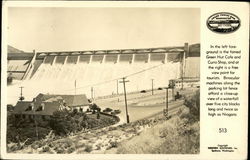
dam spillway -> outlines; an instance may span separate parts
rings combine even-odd
[[[197,56],[191,59],[189,57],[191,63],[184,64],[184,58],[188,62],[187,52],[184,45],[180,47],[170,47],[160,48],[138,49],[110,50],[87,51],[45,52],[38,52],[34,54],[33,58],[28,60],[30,63],[26,66],[24,75],[22,77],[22,85],[26,87],[28,98],[40,92],[54,94],[78,94],[83,93],[90,97],[91,97],[91,89],[94,89],[94,97],[123,93],[123,89],[122,84],[119,84],[119,78],[126,77],[130,82],[126,84],[127,90],[129,92],[151,89],[152,85],[150,80],[154,79],[154,88],[163,87],[167,85],[169,80],[179,78],[183,76],[183,69],[192,68],[198,67]],[[190,75],[188,69],[185,76]],[[10,65],[15,59],[15,58],[10,61]],[[199,73],[195,73],[195,76],[199,75]],[[195,61],[196,66],[192,63]],[[20,60],[19,58],[20,63],[24,63]]]

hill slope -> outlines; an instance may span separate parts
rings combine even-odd
[[[8,46],[8,53],[23,53],[24,51],[18,49],[9,45]]]

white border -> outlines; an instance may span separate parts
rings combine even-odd
[[[209,15],[206,13],[215,13],[214,10],[223,11],[235,11],[238,13],[243,13],[247,16],[240,16],[242,23],[241,28],[243,28],[247,36],[242,38],[241,43],[244,43],[245,48],[244,52],[248,53],[249,49],[248,42],[249,34],[249,4],[245,2],[238,3],[234,2],[176,2],[178,1],[166,2],[161,1],[157,2],[148,1],[136,2],[126,2],[114,1],[110,2],[100,1],[91,2],[53,1],[38,1],[34,2],[28,1],[3,1],[2,6],[2,25],[3,23],[2,32],[2,66],[1,101],[1,138],[1,158],[16,159],[78,159],[82,158],[91,159],[132,159],[136,160],[147,159],[213,159],[246,159],[247,153],[247,119],[248,115],[245,115],[244,123],[242,123],[242,130],[241,130],[243,137],[232,137],[235,138],[241,138],[243,151],[238,154],[212,154],[207,150],[203,140],[204,140],[203,133],[212,126],[204,126],[202,125],[206,120],[206,118],[202,116],[204,111],[205,110],[201,109],[201,143],[200,154],[196,155],[172,155],[142,154],[128,154],[124,155],[110,154],[99,154],[101,155],[87,154],[82,155],[76,154],[72,155],[62,154],[53,155],[35,154],[6,154],[6,115],[6,97],[5,97],[7,89],[6,79],[7,75],[6,71],[7,65],[7,28],[6,30],[7,22],[7,8],[10,7],[144,7],[165,8],[163,7],[172,8],[201,8],[201,55],[205,49],[203,44],[206,42],[206,37],[211,35],[204,35],[202,31],[206,29],[203,23]],[[248,105],[247,96],[248,96],[247,89],[248,82],[247,78],[244,78],[243,84],[246,90],[242,90],[243,94],[243,104]],[[248,73],[245,69],[242,76],[248,77]],[[210,38],[217,38],[218,35],[213,33]],[[201,69],[201,82],[205,80]],[[202,85],[201,87],[201,103],[203,98]],[[244,64],[248,68],[249,64],[247,60]],[[244,114],[247,114],[247,106]],[[249,58],[248,54],[243,57]],[[202,63],[202,56],[201,58],[201,65]]]

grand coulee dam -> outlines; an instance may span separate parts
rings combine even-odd
[[[152,78],[154,81],[154,88],[165,87],[168,85],[170,79],[179,79],[185,77],[200,77],[200,44],[190,44],[186,43],[182,46],[165,47],[155,48],[129,49],[95,50],[77,51],[45,52],[23,52],[8,51],[8,75],[14,78],[12,85],[8,85],[8,98],[7,103],[12,104],[16,103],[20,94],[20,86],[24,86],[24,91],[25,100],[30,100],[39,93],[60,94],[85,94],[90,98],[94,98],[111,95],[123,94],[123,86],[119,82],[122,77],[126,77],[129,82],[126,87],[128,93],[151,89],[152,85]]]

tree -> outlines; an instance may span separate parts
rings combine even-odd
[[[87,122],[87,117],[85,113],[79,112],[70,112],[66,110],[62,110],[64,111],[58,111],[54,112],[52,117],[49,123],[51,128],[54,130],[57,135],[65,135],[70,133],[73,132],[82,130],[82,129],[87,127],[86,120]]]
[[[93,113],[98,112],[102,111],[101,110],[101,108],[97,105],[94,103],[90,105],[90,109],[91,109]]]

